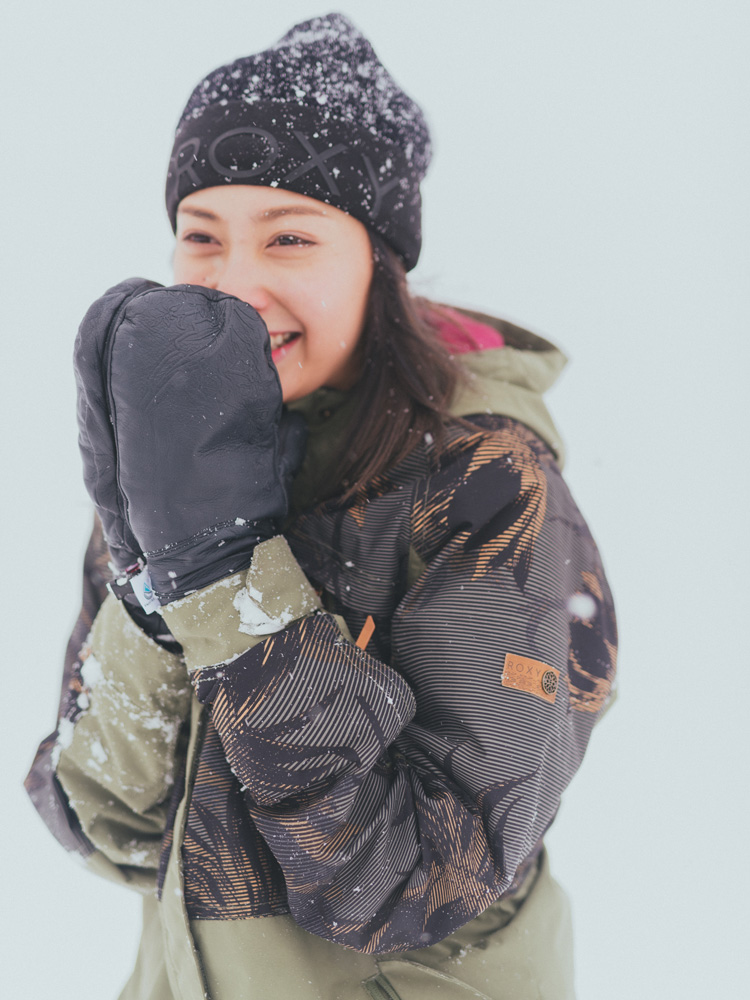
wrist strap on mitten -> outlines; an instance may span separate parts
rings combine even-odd
[[[152,588],[148,567],[140,560],[128,568],[107,584],[107,589],[116,599],[121,601],[133,595],[147,615],[160,611],[160,603]]]

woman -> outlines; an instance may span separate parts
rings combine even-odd
[[[144,930],[138,964],[122,998],[379,997],[569,997],[573,994],[567,905],[549,873],[542,840],[612,688],[616,639],[611,599],[595,545],[559,474],[560,443],[539,395],[563,364],[552,345],[510,324],[411,298],[404,278],[420,254],[419,184],[429,161],[429,136],[420,110],[394,83],[360,33],[339,14],[298,25],[272,49],[220,68],[195,88],[178,127],[167,183],[167,207],[177,235],[172,289],[134,278],[113,288],[88,310],[75,345],[84,476],[99,515],[85,563],[84,608],[70,643],[58,729],[41,747],[27,787],[57,837],[96,870],[144,892]],[[105,597],[108,561],[117,575]]]

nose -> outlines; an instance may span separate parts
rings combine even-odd
[[[267,311],[272,301],[269,277],[262,265],[249,254],[238,251],[234,251],[225,258],[217,269],[212,286],[220,291],[234,296],[250,305],[259,313]]]

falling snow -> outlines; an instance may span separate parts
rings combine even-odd
[[[567,608],[570,614],[578,618],[585,620],[595,617],[597,610],[597,605],[595,599],[589,594],[577,592],[570,597],[567,604]]]

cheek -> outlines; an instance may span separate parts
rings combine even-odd
[[[172,262],[172,273],[175,284],[182,284],[199,283],[196,279],[197,272],[196,261],[185,256],[177,249],[174,254]]]
[[[321,283],[318,289],[318,293],[314,300],[318,317],[328,327],[336,330],[337,336],[344,339],[348,346],[353,346],[360,336],[365,314],[371,278],[371,270],[363,266],[353,267],[349,261],[349,266],[344,265],[336,269],[333,275],[329,275],[325,284]]]
[[[187,251],[183,251],[178,241],[172,260],[172,272],[174,283],[179,284],[194,284],[212,287],[217,277],[217,262],[211,255],[204,256]]]
[[[289,287],[284,301],[287,308],[304,326],[308,334],[328,338],[334,337],[350,340],[358,335],[361,327],[366,297],[353,290],[354,286],[349,282],[347,274],[337,272],[332,275],[328,272],[317,277],[306,277]]]

